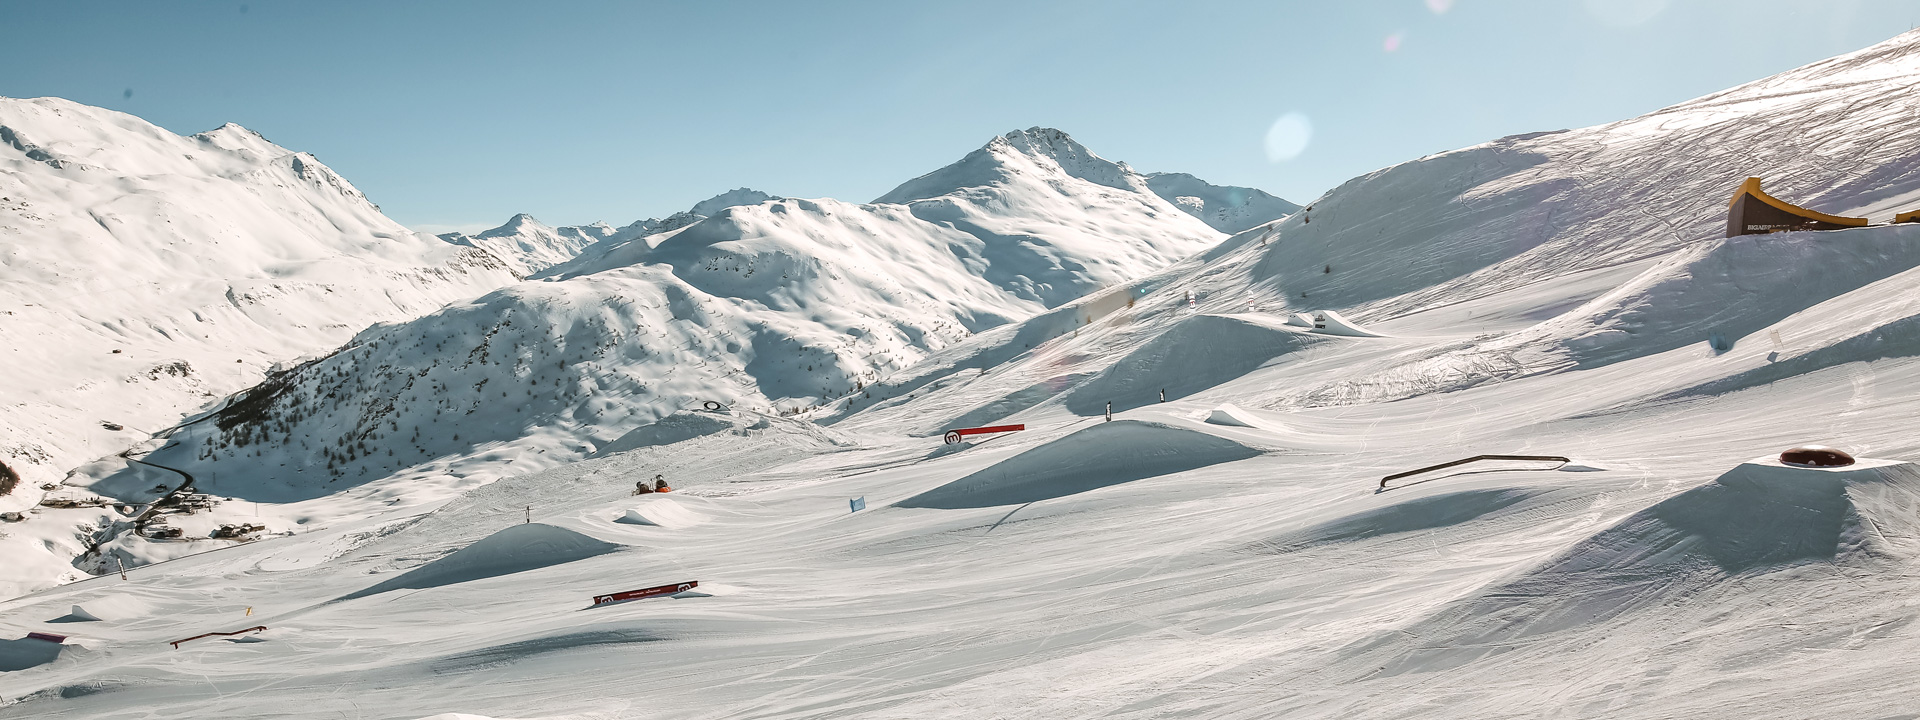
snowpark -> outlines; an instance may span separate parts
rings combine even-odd
[[[1920,76],[1920,32],[1616,124],[1502,139],[1381,169],[1229,236],[1201,195],[1161,196],[1154,180],[1045,128],[1013,132],[870,203],[743,196],[643,234],[604,233],[565,262],[540,254],[497,263],[535,278],[363,329],[337,349],[282,368],[131,454],[155,465],[75,458],[65,479],[41,462],[1,510],[56,492],[107,506],[50,510],[0,528],[17,539],[108,529],[95,548],[35,561],[73,576],[9,568],[22,594],[0,602],[0,715],[28,717],[1471,717],[1905,717],[1917,711],[1920,472],[1910,420],[1920,408],[1920,225],[1884,223],[1920,204],[1920,145],[1908,99]],[[1811,210],[1883,223],[1847,229],[1726,236],[1728,201],[1750,175]],[[194,540],[150,539],[122,517],[183,482],[221,502],[175,519]],[[559,245],[503,239],[581,237],[520,222],[465,246],[486,253]],[[1847,449],[1857,461],[1826,466],[1783,463],[1780,451],[1812,442]],[[1395,474],[1486,453],[1566,459],[1480,461],[1383,483]],[[208,537],[221,522],[265,525],[247,542]],[[6,167],[65,173],[16,146]],[[635,481],[670,477],[672,493],[633,495]],[[949,431],[1011,425],[1023,428],[943,442]]]

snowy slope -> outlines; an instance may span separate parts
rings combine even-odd
[[[1920,394],[1920,226],[1721,238],[1726,198],[1746,174],[1826,212],[1890,213],[1920,195],[1906,89],[1920,80],[1920,32],[1878,46],[1622,123],[1494,142],[1369,173],[1291,215],[1196,254],[1051,305],[1020,294],[1054,269],[976,285],[935,271],[948,259],[900,239],[952,238],[987,248],[1017,221],[993,209],[1026,205],[1032,226],[1076,228],[1047,187],[1178,218],[1139,176],[1036,132],[1002,140],[869,206],[791,200],[736,207],[649,243],[634,259],[517,287],[413,322],[383,326],[236,405],[226,431],[192,428],[157,459],[276,480],[213,487],[245,499],[175,523],[261,519],[282,535],[0,602],[0,629],[73,634],[69,648],[0,647],[0,697],[25,714],[264,717],[377,711],[388,717],[917,717],[1736,718],[1903,717],[1920,647],[1910,583],[1920,571],[1920,444],[1908,429]],[[851,322],[898,298],[851,268],[890,262],[919,269],[929,299],[892,326]],[[805,360],[865,387],[849,397],[783,396],[816,409],[783,417],[753,407],[822,380]],[[1481,453],[1564,455],[1574,462],[1484,464],[1381,484],[1392,473]],[[1776,453],[1806,441],[1843,446],[1864,459],[1841,470],[1784,467]],[[152,542],[122,536],[106,552],[144,562],[221,541]],[[272,473],[312,455],[348,469],[332,487]],[[590,608],[596,594],[691,581],[696,591]],[[966,333],[962,315],[1025,304],[1027,317]],[[940,431],[1021,422],[1026,430],[943,445]],[[444,453],[377,480],[387,450]],[[255,625],[268,626],[253,642],[167,640]],[[677,488],[669,497],[629,495],[634,482],[661,475]],[[893,337],[897,366],[853,362]]]
[[[1151,192],[1138,174],[1098,157],[1058,131],[1013,132],[933,177],[944,178],[947,190],[893,203],[859,205],[832,200],[766,199],[752,191],[734,191],[694,207],[690,224],[631,241],[615,236],[526,282],[409,321],[374,326],[329,355],[273,376],[207,420],[180,429],[147,460],[191,474],[200,493],[283,506],[264,522],[275,532],[302,522],[332,522],[433,504],[476,485],[592,455],[649,423],[710,401],[778,418],[840,397],[855,402],[862,387],[985,329],[1007,324],[1167,266],[1225,238]],[[91,466],[68,481],[76,497],[139,503],[149,500],[166,475],[148,467],[108,461]],[[181,546],[129,538],[108,547],[136,565],[177,556]],[[93,532],[126,536],[132,524],[95,520]],[[103,555],[75,551],[83,567],[97,572]]]
[[[472,235],[457,232],[441,234],[439,238],[449,243],[483,249],[501,259],[518,275],[524,277],[571,259],[587,247],[615,235],[618,231],[603,223],[579,226],[550,227],[522,212],[501,226]]]
[[[1228,233],[1238,233],[1286,216],[1298,210],[1300,206],[1258,189],[1232,186],[1215,186],[1186,173],[1152,173],[1145,176],[1150,189],[1182,210],[1201,219],[1217,230]]]
[[[449,301],[477,295],[514,280],[510,272],[490,255],[414,233],[387,218],[354,187],[311,156],[283,149],[236,124],[184,138],[127,115],[52,98],[0,100],[0,331],[6,338],[9,381],[0,385],[0,459],[25,477],[21,492],[0,498],[0,512],[24,510],[40,500],[40,488],[83,462],[124,449],[224,396],[258,382],[274,365],[332,348],[375,321],[413,318]],[[54,542],[77,549],[70,533]]]

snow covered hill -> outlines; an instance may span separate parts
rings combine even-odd
[[[550,227],[523,213],[516,215],[501,226],[472,235],[457,232],[440,234],[439,238],[449,243],[483,249],[499,258],[519,276],[525,277],[573,258],[588,246],[614,236],[618,231],[603,223],[579,226]]]
[[[1154,192],[1150,180],[1045,130],[1011,134],[868,205],[794,199],[737,206],[422,319],[373,327],[335,355],[275,377],[149,457],[190,469],[225,504],[168,520],[190,531],[178,541],[121,535],[99,557],[165,562],[0,603],[0,630],[72,633],[71,645],[0,647],[0,697],[26,713],[189,715],[351,714],[377,693],[388,716],[923,717],[1903,717],[1920,662],[1909,580],[1920,571],[1920,443],[1910,433],[1920,373],[1920,224],[1723,238],[1727,198],[1747,175],[1814,209],[1881,218],[1920,205],[1920,135],[1906,119],[1920,78],[1920,31],[1871,48],[1616,124],[1502,139],[1365,174],[1285,217],[1225,239]],[[1790,467],[1778,453],[1808,441],[1841,446],[1861,457],[1845,468]],[[1566,457],[1568,461],[1483,463],[1385,480],[1415,468],[1487,453]],[[209,538],[213,526],[257,519],[269,529],[251,544]],[[167,640],[264,624],[246,643],[209,638],[173,650]],[[1025,428],[943,444],[944,431],[1001,423]],[[101,494],[153,479],[105,471],[88,477]],[[690,586],[647,600],[596,603],[611,591]],[[669,479],[672,495],[632,496],[635,481]]]
[[[568,261],[549,268],[536,276],[547,277],[575,274],[571,267],[598,265],[607,254],[626,248],[631,252],[654,246],[668,233],[685,227],[732,207],[787,199],[746,188],[737,188],[696,203],[692,208],[661,218],[644,219],[619,228],[604,240],[583,248]],[[635,242],[641,245],[630,248]]]
[[[475,296],[514,280],[494,257],[405,230],[313,156],[280,148],[237,124],[183,138],[128,115],[51,98],[0,99],[0,328],[7,339],[9,382],[0,385],[0,459],[19,471],[36,492],[0,499],[0,511],[37,494],[38,484],[59,481],[67,469],[104,454],[112,454],[178,421],[183,414],[258,382],[275,365],[337,345],[375,321],[410,319],[452,300]]]

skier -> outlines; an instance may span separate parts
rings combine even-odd
[[[1109,423],[1112,419],[1112,411],[1111,402],[1107,401],[1105,409],[1105,421]]]

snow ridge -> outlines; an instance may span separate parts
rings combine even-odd
[[[472,235],[456,232],[441,234],[439,238],[449,243],[482,249],[499,258],[519,276],[525,277],[573,258],[587,247],[615,235],[617,231],[603,223],[575,226],[550,227],[522,212],[501,226]]]

